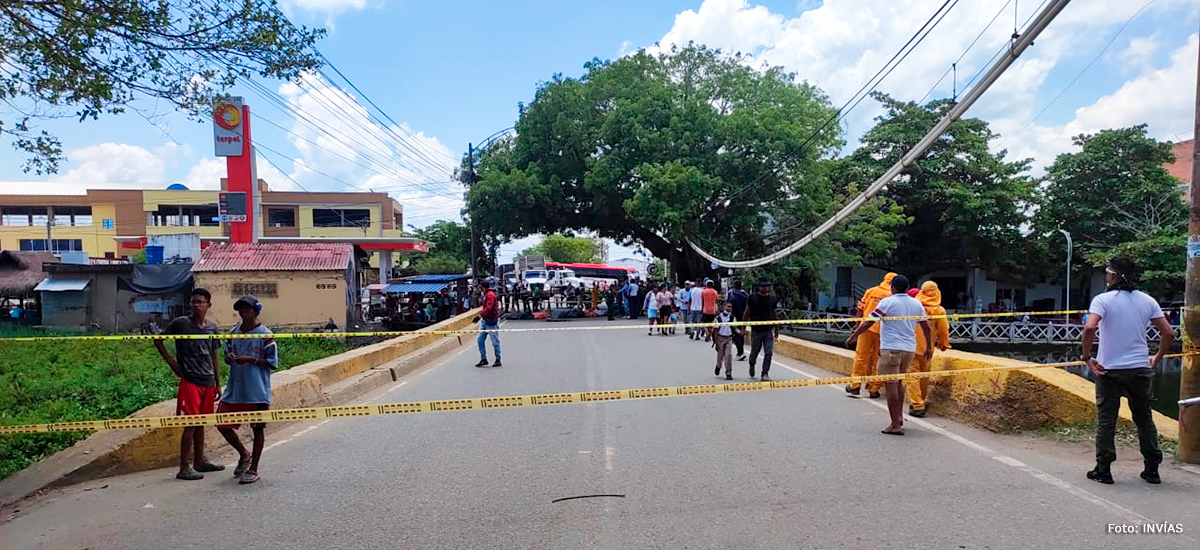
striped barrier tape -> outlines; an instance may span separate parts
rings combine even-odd
[[[945,377],[987,372],[1082,366],[1082,361],[1060,363],[998,366],[945,371],[917,372],[884,375],[854,376],[651,388],[453,399],[377,404],[336,406],[162,417],[126,418],[89,421],[0,426],[0,434],[42,433],[131,429],[173,428],[248,423],[275,423],[317,419],[393,415],[531,407],[558,405],[712,395],[788,389],[855,383],[898,381],[903,379]],[[1197,353],[1178,353],[1165,357],[1180,357]]]
[[[271,337],[277,339],[374,337],[393,337],[416,334],[453,335],[484,333],[550,332],[569,331],[647,329],[647,324],[623,325],[488,329],[469,328],[449,330],[329,332],[274,333]],[[131,341],[262,338],[264,335],[215,333],[211,334],[172,334],[74,335],[0,337],[0,342],[24,343],[46,341]],[[1057,311],[997,313],[952,314],[916,317],[888,317],[882,321],[937,319],[956,321],[967,319],[1080,314],[1087,310],[1063,310]],[[726,324],[732,326],[757,326],[806,325],[842,322],[881,321],[876,318],[845,318],[771,320],[767,321],[740,321]],[[717,327],[717,322],[704,323],[680,323],[669,326],[676,328],[706,328]]]

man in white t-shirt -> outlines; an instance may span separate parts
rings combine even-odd
[[[1107,291],[1093,298],[1082,338],[1083,360],[1095,376],[1097,407],[1096,467],[1087,473],[1087,478],[1106,484],[1114,483],[1109,465],[1117,458],[1114,437],[1121,396],[1127,397],[1134,422],[1137,428],[1144,467],[1141,477],[1150,484],[1162,483],[1157,469],[1162,460],[1157,431],[1152,417],[1154,369],[1174,342],[1173,330],[1158,303],[1153,298],[1137,289],[1138,271],[1133,261],[1123,256],[1110,261],[1106,269]],[[1152,357],[1148,354],[1147,329],[1151,324],[1160,331],[1161,339],[1157,353]],[[1098,357],[1092,358],[1091,353],[1098,329],[1100,335]]]
[[[690,290],[688,323],[697,324],[701,322],[702,313],[704,284],[696,284]],[[690,337],[696,340],[701,340],[707,329],[698,327],[691,330]]]
[[[861,323],[845,343],[848,348],[853,348],[857,338],[876,322],[880,322],[880,356],[877,368],[877,375],[900,374],[905,373],[915,354],[917,347],[916,330],[919,325],[927,341],[931,341],[931,329],[927,320],[924,306],[916,299],[908,295],[909,281],[904,275],[897,275],[891,281],[892,295],[880,301],[868,320]],[[900,380],[885,381],[885,393],[891,422],[881,433],[892,435],[904,435],[903,420],[904,390]],[[925,353],[926,361],[932,357],[932,347],[927,347]]]

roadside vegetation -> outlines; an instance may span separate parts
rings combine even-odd
[[[174,398],[178,381],[149,341],[61,341],[57,342],[17,343],[0,342],[0,424],[7,425],[92,420],[127,416],[148,405]],[[0,480],[88,436],[88,432],[71,433],[0,435]],[[279,340],[281,370],[346,351],[351,347],[341,338]],[[0,330],[0,336],[46,335],[44,333],[21,333]],[[222,381],[227,380],[228,367],[222,363]]]

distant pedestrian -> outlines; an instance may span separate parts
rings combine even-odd
[[[494,279],[490,277],[481,281],[479,285],[483,291],[482,306],[479,316],[480,320],[479,329],[486,332],[480,332],[477,337],[477,344],[481,359],[475,366],[480,368],[489,366],[486,351],[486,340],[490,336],[493,344],[495,360],[490,367],[501,367],[501,348],[499,336],[499,314],[496,294],[494,288]]]
[[[761,350],[763,354],[763,360],[761,380],[765,381],[770,380],[769,375],[773,353],[773,346],[778,337],[778,324],[766,324],[764,325],[753,325],[751,329],[751,350],[749,358],[749,374],[751,378],[755,377],[757,359]],[[744,321],[776,321],[776,315],[774,305],[776,300],[770,295],[771,283],[766,277],[761,277],[756,281],[755,293],[748,298]]]
[[[922,303],[908,295],[909,282],[906,276],[897,275],[891,281],[892,295],[885,298],[876,305],[869,317],[861,323],[846,341],[846,347],[853,347],[859,336],[866,332],[876,323],[880,322],[880,357],[876,370],[879,375],[902,374],[906,372],[914,357],[917,347],[916,332],[918,325],[926,341],[932,341],[931,329]],[[885,382],[884,388],[891,422],[881,433],[892,435],[904,435],[903,423],[904,388],[899,379]],[[927,346],[924,357],[927,362],[933,355],[933,346]]]
[[[732,380],[732,352],[731,345],[734,335],[741,331],[740,327],[732,326],[728,323],[734,323],[738,321],[737,317],[733,314],[733,308],[731,303],[727,301],[724,305],[722,311],[715,318],[715,322],[719,324],[713,330],[713,338],[717,359],[714,375],[720,376],[722,366],[724,366],[725,380]]]
[[[646,293],[644,300],[644,306],[647,313],[648,325],[649,326],[648,335],[653,335],[654,328],[659,319],[658,308],[658,295],[656,291],[651,290]]]
[[[693,282],[689,280],[684,282],[684,287],[680,289],[676,300],[679,302],[680,318],[685,325],[690,323],[691,295],[691,290],[693,287]],[[690,327],[685,327],[685,334],[690,338],[693,331]]]
[[[711,323],[716,317],[719,294],[714,287],[714,282],[710,279],[705,280],[705,287],[701,293],[701,323]],[[704,337],[705,341],[709,341],[713,329],[705,327],[704,332]]]
[[[630,279],[622,289],[622,295],[624,299],[626,307],[626,318],[633,320],[637,319],[637,308],[640,304],[636,302],[639,292],[639,288],[635,279]]]
[[[220,343],[214,338],[198,339],[174,339],[175,357],[171,356],[161,339],[153,341],[157,350],[179,380],[176,408],[176,415],[200,415],[213,413],[219,386],[219,371],[216,351]],[[223,471],[225,466],[210,463],[205,457],[204,426],[184,427],[181,439],[179,470],[175,478],[183,480],[203,480],[203,472]],[[212,335],[218,330],[217,326],[205,317],[211,305],[211,294],[203,288],[196,288],[190,294],[191,315],[174,318],[163,331],[163,335]]]
[[[703,304],[703,295],[704,287],[698,283],[689,290],[689,302],[690,306],[688,321],[691,324],[697,324],[701,323]],[[707,329],[702,327],[694,327],[691,332],[691,337],[697,341],[701,340]]]
[[[254,297],[247,295],[238,299],[233,306],[241,319],[241,323],[230,331],[231,334],[262,334],[264,338],[235,338],[227,340],[224,351],[225,359],[230,367],[228,383],[221,397],[218,413],[259,411],[268,410],[271,400],[271,372],[278,367],[278,355],[277,346],[271,331],[258,320],[263,305]],[[250,484],[259,480],[259,463],[265,444],[264,423],[252,423],[252,452],[248,452],[236,433],[241,424],[218,425],[218,430],[226,440],[239,453],[239,460],[234,472],[240,484]]]
[[[670,289],[670,284],[665,282],[659,288],[658,294],[659,316],[659,328],[660,334],[665,336],[674,334],[674,326],[668,327],[673,310],[674,297]]]
[[[1162,457],[1152,413],[1154,399],[1154,371],[1174,342],[1174,331],[1156,300],[1138,289],[1139,274],[1136,264],[1127,257],[1117,257],[1110,261],[1105,271],[1108,290],[1092,299],[1082,337],[1083,360],[1095,376],[1097,411],[1096,467],[1087,473],[1087,478],[1106,484],[1113,484],[1110,466],[1117,456],[1114,439],[1121,395],[1126,396],[1137,432],[1145,467],[1139,477],[1151,484],[1162,483],[1158,470]],[[1149,356],[1146,332],[1150,324],[1159,330],[1161,337],[1156,355]],[[1098,329],[1100,334],[1098,356],[1094,359],[1091,354]]]
[[[726,297],[726,301],[732,304],[732,312],[735,317],[740,320],[744,317],[749,294],[743,288],[742,280],[733,280],[733,289],[728,292]],[[736,348],[737,360],[742,361],[746,359],[744,347],[745,335],[746,330],[734,331],[733,342]]]

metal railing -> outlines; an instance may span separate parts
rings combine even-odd
[[[1012,321],[1001,321],[981,319],[950,320],[950,335],[952,341],[990,342],[1053,343],[1076,343],[1080,341],[1084,327],[1080,324],[1064,323],[1059,320],[1049,320],[1045,322],[1037,322],[1014,317]],[[794,330],[840,333],[851,333],[857,324],[852,315],[807,311],[796,312],[791,318],[802,319],[828,319],[827,323],[796,325],[789,327]],[[1153,327],[1148,327],[1147,336],[1150,341],[1158,341],[1160,337],[1159,331]],[[1176,339],[1180,339],[1180,328],[1175,325],[1174,330]]]

